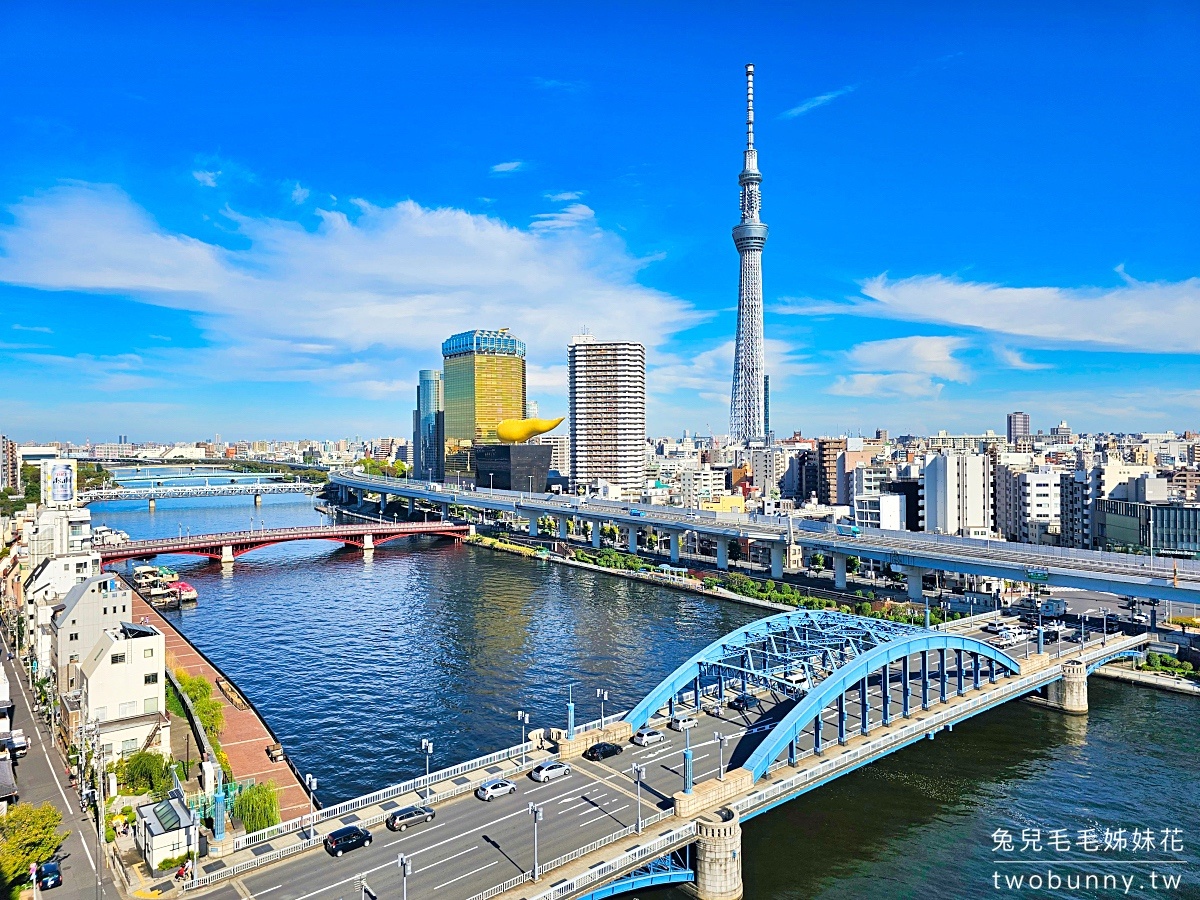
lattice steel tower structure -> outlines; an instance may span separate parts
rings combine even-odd
[[[737,327],[731,403],[730,436],[733,441],[747,442],[766,438],[765,414],[763,308],[761,257],[769,229],[760,220],[761,195],[760,191],[761,175],[758,169],[753,127],[754,123],[753,92],[754,66],[749,63],[746,67],[747,91],[747,144],[744,154],[744,165],[739,177],[741,189],[741,223],[733,229],[733,237],[740,256],[740,277]]]

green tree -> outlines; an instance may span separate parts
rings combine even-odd
[[[7,815],[0,820],[0,887],[9,892],[28,879],[30,864],[39,864],[51,858],[70,833],[57,831],[62,821],[62,813],[48,802],[36,807],[27,803],[19,803],[9,808]]]
[[[165,792],[169,785],[168,762],[161,754],[146,751],[139,751],[124,759],[124,779],[127,786],[135,793],[153,792],[158,793]]]
[[[281,821],[276,786],[272,780],[264,783],[255,784],[239,793],[231,805],[230,811],[233,816],[240,819],[248,832],[258,831],[276,825]]]
[[[818,570],[823,570],[825,567],[825,558],[823,553],[818,552],[811,554],[810,561],[812,567]]]
[[[848,556],[846,563],[847,572],[851,574],[857,573],[861,566],[861,562],[859,558],[855,556]]]
[[[739,541],[734,540],[728,542],[728,560],[734,562],[741,561],[742,557],[741,545]]]

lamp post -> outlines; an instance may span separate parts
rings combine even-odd
[[[685,748],[683,752],[684,766],[684,792],[691,795],[693,788],[693,754],[690,745],[690,734],[691,728],[684,729],[685,743]]]
[[[718,731],[713,733],[718,745],[719,759],[718,780],[725,781],[724,752],[730,738]]]
[[[646,770],[644,765],[638,764],[633,764],[631,768],[632,774],[636,784],[637,800],[637,833],[641,835],[643,824],[642,811],[641,788],[642,783]]]
[[[609,695],[608,691],[600,689],[596,689],[596,695],[600,702],[600,710],[601,714],[600,719],[600,726],[602,730],[604,726],[605,710],[605,702],[609,699]]]
[[[304,779],[309,797],[309,804],[308,839],[311,840],[314,835],[314,793],[317,788],[317,778],[310,773],[306,773]]]
[[[533,821],[533,864],[532,875],[535,882],[539,880],[538,846],[538,824],[543,818],[543,806],[529,802],[528,807],[528,811]]]
[[[426,769],[426,777],[427,781],[426,788],[426,800],[428,800],[431,794],[430,787],[428,780],[430,773],[430,763],[432,755],[434,751],[434,745],[433,741],[423,738],[421,742],[421,750],[425,753]]]
[[[411,858],[402,853],[398,855],[397,863],[401,873],[402,879],[402,896],[401,900],[407,900],[407,877],[411,874],[413,870]]]
[[[530,722],[530,715],[522,710],[516,710],[516,717],[521,726],[521,731],[522,735],[521,740],[522,749],[521,762],[522,768],[525,764],[526,760],[525,746],[526,742],[526,729]]]

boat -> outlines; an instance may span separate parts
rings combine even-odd
[[[166,583],[170,584],[179,580],[178,573],[166,566],[158,566],[157,570],[162,580]]]
[[[170,588],[175,591],[178,595],[180,602],[185,603],[195,603],[198,599],[198,591],[187,582],[180,580],[176,580],[170,583]]]

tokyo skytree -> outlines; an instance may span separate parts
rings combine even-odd
[[[769,228],[760,221],[761,196],[760,191],[761,175],[758,169],[753,127],[754,123],[753,90],[754,65],[746,65],[747,93],[747,144],[744,154],[744,165],[739,177],[741,189],[741,223],[733,229],[733,236],[740,258],[740,282],[731,405],[730,438],[737,443],[766,438],[765,424],[763,304],[761,259]]]

